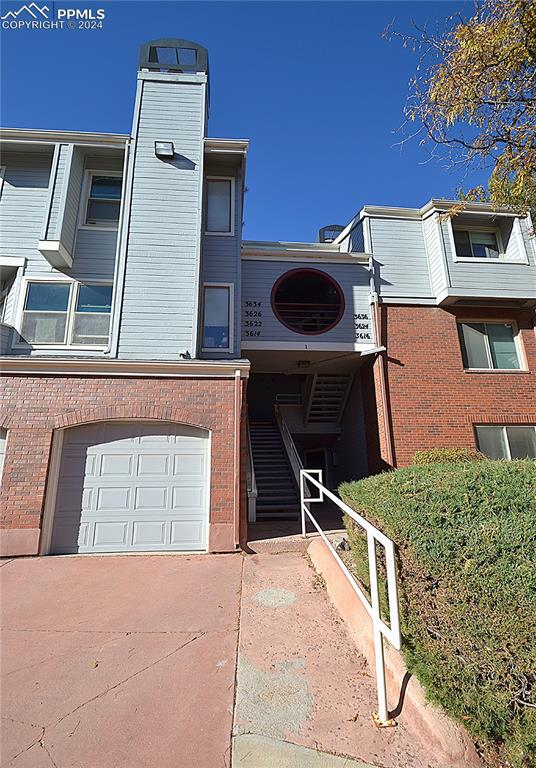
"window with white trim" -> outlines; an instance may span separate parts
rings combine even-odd
[[[206,179],[206,222],[205,229],[208,234],[215,234],[232,235],[234,231],[234,179],[230,178],[216,177]]]
[[[512,323],[472,322],[459,322],[458,327],[460,338],[464,365],[465,369],[518,370],[522,368],[521,357],[517,341],[517,334]]]
[[[478,448],[481,452],[493,459],[536,459],[536,426],[529,425],[523,426],[500,426],[476,425],[475,430]]]
[[[502,255],[502,245],[499,230],[493,229],[467,229],[454,227],[453,230],[457,258],[499,259]]]
[[[37,346],[64,346],[105,348],[108,342],[111,308],[112,284],[66,282],[56,281],[52,282],[28,281],[26,290],[19,341]]]
[[[122,178],[120,174],[103,174],[90,172],[88,180],[88,194],[85,217],[83,222],[85,226],[92,226],[108,228],[116,228],[119,222],[122,186]]]
[[[203,339],[202,346],[203,350],[231,351],[231,324],[230,317],[232,302],[232,285],[204,285],[203,333]]]

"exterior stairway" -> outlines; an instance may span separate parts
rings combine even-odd
[[[304,413],[306,424],[333,423],[338,424],[342,417],[353,380],[353,375],[327,375],[315,374],[309,384]]]
[[[299,500],[298,491],[287,457],[283,441],[278,427],[275,422],[250,422],[250,428],[251,448],[258,496],[256,505],[257,515],[257,520],[272,518],[285,519],[295,519],[299,510]]]

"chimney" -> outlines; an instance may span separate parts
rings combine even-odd
[[[208,106],[208,51],[200,44],[180,39],[158,39],[146,43],[141,47],[138,72],[138,81],[125,204],[127,230],[124,234],[126,254],[122,317],[119,333],[119,357],[125,359],[178,359],[181,353],[195,357],[198,344],[198,317],[204,140],[206,133]]]

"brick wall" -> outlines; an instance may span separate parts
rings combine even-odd
[[[14,554],[33,554],[37,551],[44,506],[48,468],[54,429],[108,419],[154,419],[181,422],[211,430],[211,500],[209,546],[212,551],[228,551],[234,548],[234,431],[235,383],[233,379],[202,378],[198,379],[40,376],[6,376],[2,380],[3,409],[0,425],[9,429],[0,494],[1,528],[8,530],[8,549],[27,549],[22,552],[7,552]],[[239,499],[241,526],[244,520],[245,500]],[[245,492],[241,482],[241,496]],[[246,387],[242,382],[243,396]],[[241,421],[245,421],[243,411]]]
[[[536,423],[536,341],[533,313],[529,311],[467,308],[443,309],[435,307],[382,305],[382,343],[387,347],[387,390],[390,422],[393,434],[395,466],[407,465],[415,451],[435,447],[475,447],[473,423]],[[516,321],[530,372],[474,372],[464,371],[456,323],[457,319]],[[371,421],[369,409],[368,433],[376,431],[380,445],[379,454],[370,456],[371,472],[381,468],[386,459],[385,436],[377,362],[373,372],[375,388],[375,397],[378,407]]]

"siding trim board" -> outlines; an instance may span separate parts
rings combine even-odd
[[[207,122],[207,78],[205,75],[202,96],[202,113],[200,125],[200,138],[201,146],[199,156],[198,208],[196,226],[195,269],[194,283],[196,288],[193,299],[192,336],[192,347],[195,357],[202,344],[202,337],[203,331],[201,318],[202,304],[200,295],[202,287],[202,242],[203,220],[204,173],[205,162],[204,143],[204,138]],[[235,181],[232,185],[232,215],[234,215],[234,193]],[[233,221],[233,232],[234,230],[234,219]]]
[[[61,151],[61,145],[56,143],[54,149],[49,179],[48,193],[45,210],[45,214],[41,234],[41,240],[46,240],[51,216],[52,206],[57,178],[59,162]],[[53,240],[58,238],[52,237]],[[3,177],[1,182],[3,185]]]
[[[71,144],[66,146],[66,156],[62,187],[59,204],[58,216],[55,229],[56,239],[60,240],[62,232],[67,202],[69,182],[70,182],[73,162],[74,146],[75,145]]]
[[[30,374],[69,376],[84,375],[102,377],[129,377],[142,378],[146,377],[167,378],[235,378],[237,370],[242,378],[249,378],[250,361],[242,359],[236,360],[163,362],[129,361],[94,359],[78,359],[56,358],[52,359],[3,356],[0,360],[3,374],[25,375]]]
[[[278,350],[283,351],[287,350],[294,351],[338,351],[359,352],[363,354],[369,354],[384,349],[376,347],[374,344],[366,344],[343,342],[321,342],[311,341],[295,342],[261,341],[259,342],[242,342],[242,350]]]
[[[243,252],[240,258],[244,261],[283,261],[287,262],[294,260],[299,262],[316,263],[327,265],[331,263],[338,263],[367,264],[370,258],[371,254],[347,255],[344,253],[330,255],[309,253],[303,256],[300,252],[290,253],[283,255],[260,253],[249,254]]]

